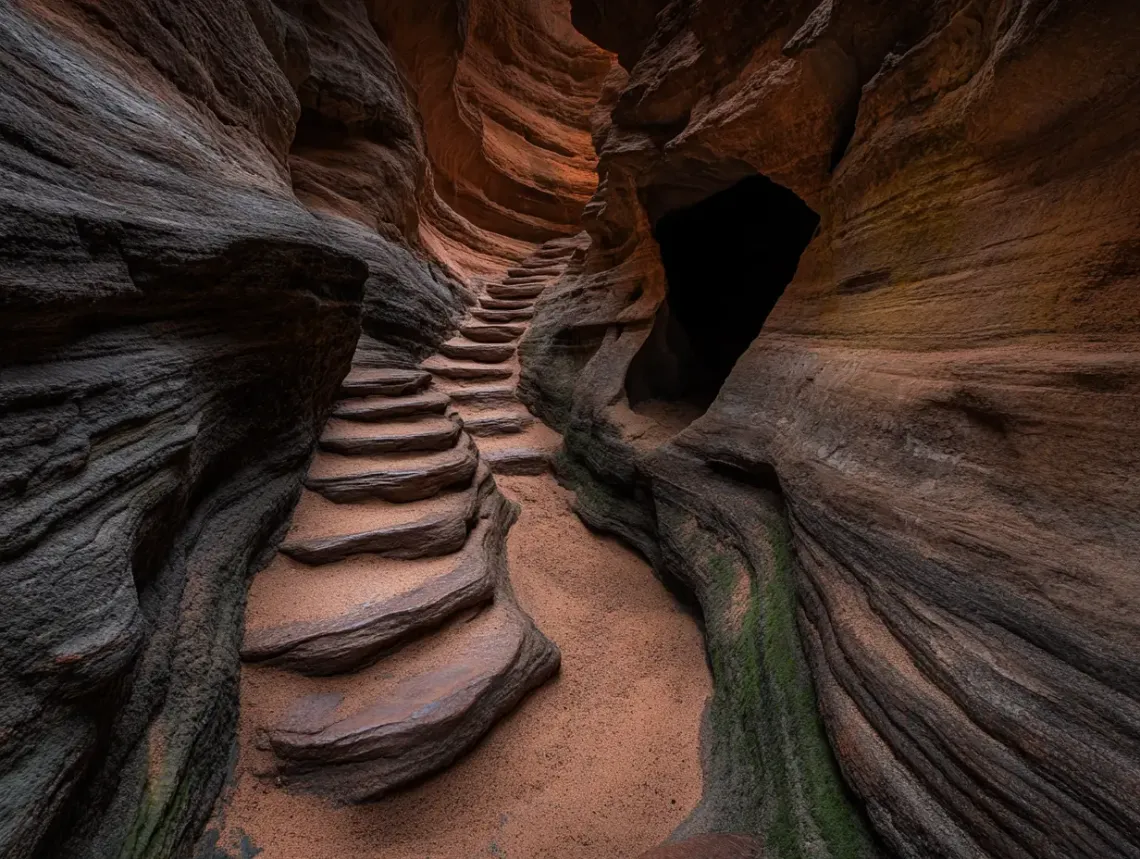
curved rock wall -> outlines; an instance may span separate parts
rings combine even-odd
[[[1131,106],[1140,92],[1140,13],[1132,3],[945,2],[932,4],[673,2],[654,20],[654,31],[630,32],[630,16],[609,20],[605,5],[580,0],[574,14],[591,38],[624,54],[595,116],[602,185],[586,211],[593,246],[544,299],[522,350],[529,401],[567,431],[566,473],[579,484],[582,515],[635,541],[663,571],[693,588],[707,615],[721,707],[744,709],[743,722],[709,722],[709,796],[689,831],[722,831],[739,822],[767,836],[769,855],[857,855],[873,848],[836,830],[816,839],[837,804],[809,792],[796,837],[781,841],[781,800],[767,785],[746,785],[768,809],[752,820],[724,799],[741,789],[734,770],[771,731],[716,655],[735,626],[722,594],[736,574],[746,595],[780,575],[780,526],[789,530],[800,644],[838,762],[887,846],[907,857],[1140,857],[1140,733],[1140,642],[1135,423],[1140,399],[1138,280],[1140,116]],[[791,189],[822,217],[794,279],[706,413],[695,415],[674,403],[631,411],[625,392],[627,368],[646,344],[668,287],[650,226],[661,216],[758,172]],[[758,660],[761,685],[800,694],[782,659]],[[781,619],[770,604],[744,597],[764,644]],[[811,772],[810,754],[792,743],[776,753],[788,773]]]
[[[247,575],[268,559],[295,502],[302,475],[357,342],[393,364],[411,364],[445,339],[469,299],[464,280],[475,273],[500,271],[530,250],[528,228],[504,235],[470,222],[435,194],[428,139],[433,127],[416,113],[422,98],[404,77],[391,47],[399,35],[378,30],[377,5],[355,0],[21,1],[0,6],[0,446],[0,597],[7,619],[0,633],[0,853],[7,857],[108,857],[185,855],[225,779],[235,724],[237,656]],[[468,121],[479,128],[481,111],[506,128],[508,107],[537,110],[525,90],[500,96],[485,87],[464,101]],[[584,199],[588,157],[576,141],[551,180],[549,167],[530,184],[562,182]],[[584,98],[599,56],[577,47],[563,64]],[[501,144],[495,150],[524,182],[537,158]],[[505,198],[493,228],[528,222]],[[482,182],[459,163],[447,174],[452,185]],[[556,73],[545,86],[569,86]]]
[[[612,62],[611,56],[586,40],[569,25],[569,0],[508,0],[428,0],[413,5],[395,0],[381,0],[373,13],[381,31],[388,34],[416,92],[434,171],[434,187],[446,205],[479,229],[537,242],[578,233],[581,210],[596,188],[595,160],[590,146],[588,116]]]

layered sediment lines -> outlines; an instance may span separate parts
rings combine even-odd
[[[468,4],[441,0],[412,4],[383,0],[372,12],[416,88],[434,174],[434,187],[444,204],[478,229],[533,242],[577,234],[582,208],[596,188],[595,160],[590,142],[588,117],[612,63],[612,56],[590,43],[570,26],[567,0],[543,2],[477,0]]]
[[[623,55],[595,118],[602,184],[585,217],[593,242],[584,262],[541,299],[523,347],[523,397],[564,432],[587,519],[636,541],[665,570],[692,585],[716,618],[716,575],[764,581],[786,534],[799,639],[838,764],[886,844],[901,856],[1140,856],[1140,819],[1132,802],[1140,776],[1137,623],[1135,446],[1131,441],[1140,391],[1136,267],[1137,113],[1137,10],[1131,3],[1105,2],[1090,16],[1073,7],[1014,2],[794,7],[790,4],[678,3],[631,34],[632,8],[611,19],[606,5],[582,1],[574,13],[591,38]],[[654,354],[661,367],[684,356],[676,340],[652,335],[670,286],[650,231],[663,216],[720,191],[753,172],[796,192],[822,219],[790,285],[710,404],[632,403],[627,386],[635,356]],[[778,798],[757,787],[772,813],[755,822],[778,854]],[[827,830],[830,805],[805,801],[801,825]],[[740,818],[714,791],[706,808],[722,827]],[[762,530],[736,520],[767,504],[775,518]],[[842,827],[824,840],[830,855],[844,855]],[[795,690],[771,663],[765,682]],[[719,691],[730,668],[713,662]]]

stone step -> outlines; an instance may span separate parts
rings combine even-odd
[[[488,467],[480,464],[471,487],[463,491],[441,494],[426,500],[409,503],[393,503],[375,499],[354,504],[337,504],[310,490],[304,491],[294,514],[292,526],[280,551],[294,559],[310,565],[328,564],[359,554],[376,554],[391,558],[412,559],[450,554],[462,548],[483,496],[494,488]]]
[[[477,407],[502,406],[509,406],[517,404],[515,385],[464,385],[445,388],[453,403],[460,405],[471,405]]]
[[[542,423],[536,421],[522,433],[483,438],[479,445],[482,461],[488,465],[495,474],[518,476],[530,476],[542,474],[552,470],[554,457],[561,448],[562,440],[559,434]]]
[[[422,367],[433,374],[444,378],[456,380],[486,381],[506,379],[510,377],[515,369],[511,366],[502,364],[494,365],[456,361],[442,356],[433,356],[423,362]]]
[[[501,299],[485,296],[478,299],[482,308],[490,310],[525,310],[533,308],[534,301],[530,300],[525,300]]]
[[[349,420],[362,421],[382,421],[399,417],[409,417],[432,414],[443,414],[446,410],[449,402],[446,396],[437,392],[428,392],[409,396],[399,397],[376,396],[356,398],[338,402],[333,411],[333,417]]]
[[[534,423],[534,417],[524,409],[516,410],[491,410],[479,412],[474,412],[464,416],[464,429],[473,436],[483,437],[521,433]]]
[[[399,420],[386,423],[368,423],[333,419],[327,425],[318,445],[322,450],[348,456],[365,456],[379,454],[423,451],[446,450],[456,446],[462,431],[460,423],[448,417],[433,416],[403,421]]]
[[[338,802],[361,802],[375,798],[447,766],[476,743],[496,721],[510,711],[531,690],[555,674],[561,661],[557,647],[538,631],[532,622],[506,594],[473,618],[458,617],[433,636],[425,638],[351,677],[312,678],[283,672],[274,697],[287,703],[276,713],[266,713],[266,738],[277,760],[279,777],[288,787],[319,794]]]
[[[515,343],[490,343],[476,342],[463,337],[457,337],[440,344],[439,351],[444,356],[458,360],[469,360],[484,363],[491,363],[496,364],[510,359],[515,353]]]
[[[498,579],[504,574],[501,563],[504,542],[515,512],[499,493],[492,493],[483,503],[480,518],[462,550],[446,557],[405,561],[359,556],[323,567],[319,576],[306,567],[280,554],[268,568],[257,575],[250,591],[246,633],[241,653],[245,662],[284,667],[304,674],[323,675],[355,670],[373,661],[378,656],[434,628],[458,612],[490,601]]]
[[[480,454],[468,435],[456,447],[441,452],[386,455],[370,457],[348,456],[320,452],[312,463],[304,485],[334,502],[345,503],[378,497],[391,502],[407,502],[420,500],[434,496],[445,489],[468,484],[474,476]]]
[[[553,462],[553,453],[547,450],[525,447],[512,447],[484,453],[484,460],[495,474],[507,476],[534,476],[551,472]]]
[[[524,300],[536,298],[547,288],[544,282],[528,285],[489,284],[486,288],[487,294],[492,298],[503,300]]]
[[[364,368],[353,368],[341,383],[341,397],[360,397],[376,395],[391,396],[399,396],[411,394],[421,391],[431,383],[431,375],[419,370]]]
[[[526,331],[527,326],[522,324],[482,324],[470,322],[460,326],[460,333],[468,339],[473,341],[487,343],[502,343],[513,342]]]
[[[477,319],[494,324],[530,320],[534,314],[533,308],[528,308],[513,310],[490,310],[483,308],[475,308],[471,310],[471,315]]]

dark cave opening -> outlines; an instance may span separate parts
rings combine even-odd
[[[690,411],[707,409],[735,364],[761,330],[762,326],[793,277],[802,254],[816,231],[820,218],[794,192],[756,173],[695,203],[665,213],[656,219],[654,229],[667,279],[667,297],[658,312],[651,335],[631,364],[625,385],[631,407],[636,409],[653,401],[686,404]],[[646,199],[668,199],[669,190],[651,189]]]

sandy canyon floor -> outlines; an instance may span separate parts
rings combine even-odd
[[[274,859],[468,859],[483,856],[511,859],[634,857],[665,839],[701,799],[699,723],[711,687],[698,625],[654,577],[644,560],[613,539],[589,532],[570,510],[571,495],[548,476],[496,478],[505,494],[522,505],[522,515],[509,537],[511,579],[519,601],[562,650],[561,674],[531,695],[452,768],[414,787],[364,806],[334,807],[315,797],[292,794],[255,775],[264,752],[257,750],[253,708],[243,710],[240,760],[226,815],[222,847],[232,854]],[[273,682],[255,669],[243,671],[242,701],[258,701],[258,682]]]

